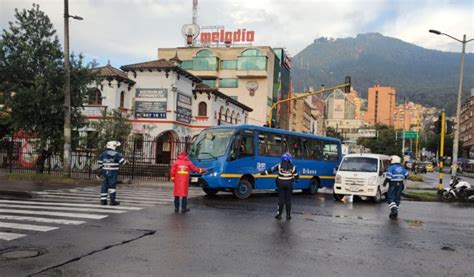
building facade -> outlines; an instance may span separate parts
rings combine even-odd
[[[471,89],[471,96],[467,101],[463,103],[461,110],[460,121],[460,134],[459,139],[462,146],[462,156],[467,158],[474,159],[474,127],[473,129],[474,121],[474,89]]]
[[[211,48],[181,47],[183,48],[162,48],[158,49],[158,57],[169,59],[175,57],[179,58],[182,62],[181,67],[196,76],[202,79],[203,83],[211,87],[217,88],[221,92],[250,107],[253,111],[249,114],[248,119],[249,124],[262,125],[268,122],[270,110],[273,103],[281,96],[280,93],[283,84],[280,85],[281,78],[284,78],[286,84],[288,77],[288,72],[281,74],[281,62],[274,50],[270,47],[264,46],[258,47],[233,47]],[[284,69],[290,69],[283,66]]]
[[[364,120],[370,125],[383,124],[393,126],[394,124],[394,113],[396,109],[396,92],[395,88],[391,87],[383,87],[379,85],[375,85],[375,86],[368,89],[368,102],[367,109]]]
[[[170,164],[172,160],[176,159],[178,152],[191,142],[192,137],[198,134],[202,129],[223,124],[246,124],[251,109],[219,91],[200,84],[201,79],[181,68],[179,60],[161,60],[125,65],[119,70],[109,65],[96,69],[99,71],[100,83],[91,86],[87,103],[84,105],[83,114],[91,121],[102,119],[105,112],[117,111],[123,114],[132,125],[132,136],[139,141],[154,141],[147,147],[138,147],[144,159],[157,164]],[[90,127],[86,127],[79,132],[96,132]]]
[[[312,105],[309,98],[304,98],[306,99],[301,99],[289,101],[290,102],[291,112],[289,123],[289,130],[294,132],[309,133],[314,133],[315,129],[314,125],[315,120],[312,113],[313,109],[312,110]]]

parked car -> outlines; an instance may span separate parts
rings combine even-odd
[[[427,162],[426,167],[427,172],[434,172],[434,167],[432,163],[431,162]]]
[[[416,163],[416,169],[415,167],[416,172],[422,173],[433,172],[433,165],[429,162],[423,162],[421,161]]]

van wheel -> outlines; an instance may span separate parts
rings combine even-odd
[[[211,196],[215,196],[218,192],[219,191],[218,189],[210,188],[203,188],[203,190],[207,195]]]
[[[333,188],[333,193],[334,199],[338,201],[342,201],[342,199],[343,199],[345,195],[340,194],[336,194]]]
[[[376,193],[376,194],[372,199],[374,203],[380,203],[382,200],[382,194],[379,186]]]
[[[240,180],[237,188],[233,189],[233,193],[236,198],[240,199],[244,199],[249,198],[252,192],[252,186],[250,182],[246,180]]]
[[[303,192],[308,194],[313,195],[317,193],[319,189],[320,185],[318,180],[317,179],[313,179],[310,181],[309,188],[305,189],[303,189]]]

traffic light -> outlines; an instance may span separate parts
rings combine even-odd
[[[450,121],[451,120],[447,120],[446,123],[446,131],[445,129],[446,134],[451,134],[453,132],[454,122]]]
[[[345,78],[345,82],[346,86],[344,88],[344,92],[346,93],[350,93],[351,91],[351,86],[352,86],[351,82],[351,78],[350,76],[346,76]]]

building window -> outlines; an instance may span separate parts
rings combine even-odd
[[[261,51],[257,49],[246,49],[248,50],[244,50],[238,58],[237,67],[238,70],[266,70],[267,64],[267,57],[263,55]]]
[[[225,115],[225,122],[230,122],[229,119],[230,114],[229,109],[227,109]]]
[[[216,83],[217,83],[215,79],[211,79],[213,80],[202,80],[202,83],[210,87],[216,87]]]
[[[181,66],[182,69],[188,70],[192,70],[193,68],[193,60],[184,60],[186,61],[182,61]]]
[[[133,136],[134,146],[135,151],[140,151],[140,153],[143,149],[144,141],[144,135],[142,134],[136,134]]]
[[[238,112],[235,118],[235,124],[238,124],[240,120],[240,115]]]
[[[102,98],[101,91],[98,89],[90,89],[88,93],[88,104],[91,105],[102,105]]]
[[[200,102],[198,106],[198,116],[207,116],[207,104],[204,102]]]
[[[233,110],[230,117],[230,119],[229,123],[231,123],[231,125],[234,121],[235,116],[235,112]]]
[[[221,106],[220,110],[219,111],[218,121],[218,125],[221,125],[222,123],[223,118],[224,114],[224,107]]]
[[[221,67],[219,68],[224,69],[235,69],[233,70],[237,69],[237,60],[222,60],[221,63]]]
[[[219,87],[222,88],[237,88],[238,86],[238,79],[234,78],[226,78],[224,79],[220,79],[219,82]]]
[[[213,53],[209,50],[206,49],[204,50],[199,51],[193,59],[193,70],[198,71],[217,71],[218,59],[215,55],[214,57]]]
[[[125,91],[121,91],[120,96],[120,107],[123,108],[124,108],[125,96]]]

